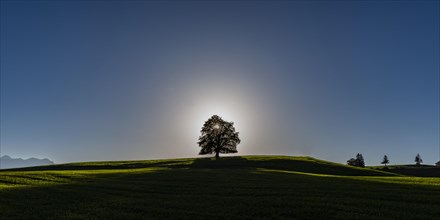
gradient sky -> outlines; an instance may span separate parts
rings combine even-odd
[[[203,122],[216,113],[228,121],[234,121],[243,143],[238,146],[239,155],[256,154],[309,155],[319,158],[344,163],[358,152],[363,154],[368,166],[379,164],[384,154],[388,155],[392,164],[411,163],[419,152],[426,163],[432,164],[439,160],[439,1],[360,1],[348,2],[302,1],[258,2],[218,1],[123,1],[1,1],[1,153],[16,157],[32,157],[49,158],[58,163],[78,161],[144,159],[186,157],[196,157],[199,151],[197,140]]]

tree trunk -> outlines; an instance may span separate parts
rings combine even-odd
[[[216,154],[215,157],[217,161],[219,158],[219,151],[216,151]]]

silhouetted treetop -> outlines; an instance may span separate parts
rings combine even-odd
[[[201,131],[201,135],[199,138],[198,144],[201,148],[199,155],[211,154],[215,153],[216,160],[218,159],[220,153],[237,153],[236,147],[241,141],[238,135],[240,132],[236,132],[232,122],[224,121],[220,116],[214,115],[205,122],[203,126]]]

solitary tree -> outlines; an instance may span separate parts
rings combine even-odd
[[[387,156],[388,155],[384,155],[383,159],[381,163],[382,165],[383,163],[386,167],[389,162],[389,160]]]
[[[420,155],[418,153],[415,158],[416,165],[419,166],[422,162],[423,164],[423,161]]]
[[[219,153],[237,153],[236,147],[241,141],[238,135],[239,133],[234,130],[233,122],[224,121],[220,116],[214,115],[205,122],[202,128],[198,143],[201,148],[200,155],[211,154],[215,153],[215,158],[219,160]]]

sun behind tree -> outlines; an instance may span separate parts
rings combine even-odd
[[[238,135],[240,132],[235,132],[234,123],[225,121],[221,117],[214,115],[205,122],[202,128],[198,143],[201,148],[199,155],[211,154],[215,153],[215,158],[219,160],[219,153],[237,153],[236,147],[241,141]]]

